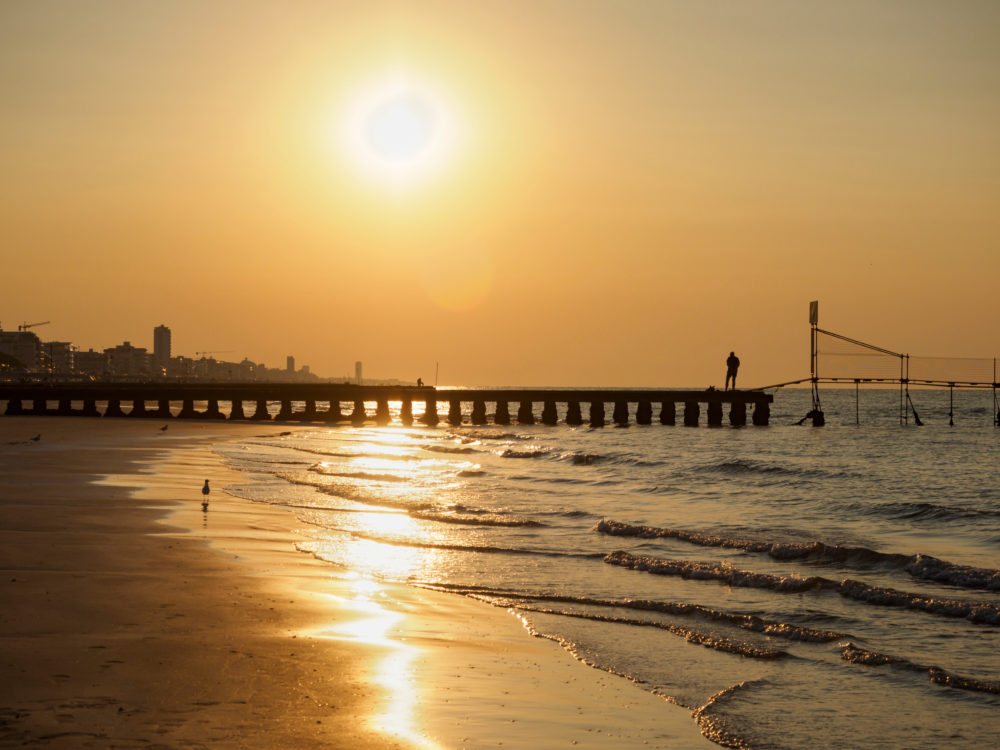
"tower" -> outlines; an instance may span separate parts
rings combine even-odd
[[[362,361],[355,361],[355,378],[358,385],[363,385],[362,368]]]
[[[159,375],[164,374],[167,367],[168,367],[171,354],[171,330],[166,326],[162,324],[153,329],[153,364],[154,374]]]

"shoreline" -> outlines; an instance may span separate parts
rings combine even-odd
[[[516,616],[465,597],[374,581],[296,550],[298,519],[285,508],[238,499],[222,492],[228,484],[249,482],[251,478],[225,466],[212,445],[287,430],[287,426],[190,422],[158,436],[156,420],[118,421],[98,427],[110,445],[139,441],[115,461],[104,459],[100,481],[80,491],[81,465],[72,466],[71,456],[93,461],[94,422],[18,416],[0,421],[4,465],[14,452],[26,456],[12,482],[23,494],[42,454],[61,456],[67,471],[46,474],[46,486],[76,496],[96,528],[58,531],[76,537],[125,533],[129,543],[99,558],[114,571],[126,599],[147,608],[140,653],[123,647],[132,615],[89,611],[83,621],[101,621],[113,646],[72,629],[31,635],[26,623],[12,631],[8,617],[2,623],[4,665],[37,670],[40,652],[13,654],[17,639],[74,641],[75,654],[100,652],[80,674],[45,680],[47,688],[0,690],[0,742],[46,736],[50,747],[64,731],[68,747],[98,746],[116,736],[178,741],[188,747],[213,746],[418,747],[711,747],[687,712],[616,676],[584,665],[557,644],[529,635]],[[135,712],[105,688],[101,705],[76,711],[34,707],[40,696],[56,694],[64,703],[77,697],[90,689],[136,684],[147,691]],[[125,552],[146,547],[146,566],[162,565],[197,585],[130,570]],[[12,427],[26,433],[43,432],[43,443],[10,446]],[[170,683],[165,687],[142,669],[161,666],[168,656]],[[200,488],[204,477],[211,480],[210,512],[202,515]],[[80,586],[95,586],[64,560],[63,574]],[[77,445],[60,452],[47,435],[61,432]],[[8,544],[3,572],[19,577],[12,564],[19,546]],[[228,675],[207,683],[198,695],[186,695],[207,675]],[[161,720],[154,727],[150,714],[173,713],[174,726]],[[141,510],[144,518],[119,526],[118,518]],[[116,510],[115,522],[103,517],[109,495]],[[22,534],[50,530],[22,523]],[[5,499],[1,505],[6,520],[14,504]],[[70,661],[69,644],[61,644],[62,661]],[[4,537],[17,533],[5,522]]]

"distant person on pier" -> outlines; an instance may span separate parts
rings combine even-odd
[[[727,369],[725,390],[729,390],[729,386],[730,378],[732,381],[732,389],[736,389],[736,380],[738,369],[740,365],[740,359],[731,351],[729,356],[726,361]]]
[[[422,379],[418,377],[416,384],[417,387],[419,388],[423,387],[423,383]]]

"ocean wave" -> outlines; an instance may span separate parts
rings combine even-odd
[[[832,472],[814,467],[806,468],[791,466],[786,466],[749,459],[729,459],[721,461],[714,461],[691,467],[688,471],[693,474],[704,474],[730,476],[760,475],[764,476],[798,478],[827,478],[831,477],[842,478],[856,475],[845,472]]]
[[[783,576],[738,569],[727,563],[693,561],[665,560],[651,557],[637,556],[619,550],[604,556],[604,562],[610,564],[660,575],[678,576],[685,579],[698,580],[714,580],[726,583],[730,586],[767,589],[782,592],[800,592],[823,586],[828,580],[817,576],[805,578],[792,574]]]
[[[543,449],[521,450],[508,449],[503,450],[499,455],[504,458],[532,459],[542,457],[548,454],[550,451]]]
[[[854,504],[854,510],[865,514],[904,520],[920,520],[939,521],[973,519],[984,517],[1000,517],[1000,509],[982,509],[963,506],[945,505],[929,502],[899,502],[879,504],[858,503]]]
[[[408,482],[410,478],[392,474],[388,474],[367,472],[353,472],[333,471],[327,470],[319,466],[313,466],[308,470],[324,476],[371,481],[390,482]]]
[[[564,454],[563,458],[567,458],[575,465],[593,465],[602,459],[602,456],[594,454],[574,452],[572,453]]]
[[[730,613],[696,604],[644,599],[607,599],[578,596],[532,593],[509,589],[502,589],[455,584],[410,582],[429,588],[445,591],[502,600],[504,606],[517,606],[516,601],[542,601],[592,607],[627,609],[702,619],[769,636],[795,641],[818,643],[830,642],[844,639],[844,634],[822,629],[765,619],[755,615]]]
[[[439,445],[424,445],[420,447],[425,451],[452,454],[468,454],[481,452],[477,449],[465,446]]]
[[[734,587],[760,588],[785,593],[824,589],[835,591],[844,597],[868,604],[905,608],[948,617],[964,618],[976,623],[1000,626],[1000,606],[987,602],[971,600],[943,599],[868,584],[848,578],[838,582],[818,576],[805,578],[793,575],[781,576],[738,569],[727,563],[667,560],[636,556],[624,551],[617,551],[605,556],[604,562],[653,574],[673,576],[694,580],[715,580]]]
[[[601,557],[600,553],[579,553],[540,549],[532,549],[491,545],[477,545],[451,544],[439,542],[427,542],[411,539],[400,539],[348,529],[328,527],[332,530],[349,534],[356,538],[397,547],[406,547],[410,548],[495,554],[528,555],[547,557],[587,559],[597,559]]]
[[[841,658],[850,663],[876,667],[888,665],[907,670],[927,674],[931,682],[956,689],[993,694],[1000,694],[1000,681],[979,679],[961,676],[936,667],[922,665],[907,659],[860,648],[849,641],[841,647]]]
[[[337,451],[330,451],[302,446],[291,446],[282,447],[313,455],[336,458],[349,459],[360,459],[371,458],[383,460],[406,461],[411,461],[418,460],[417,456],[394,453]]]
[[[507,517],[493,513],[488,513],[479,515],[465,514],[437,511],[411,511],[409,515],[415,518],[452,524],[500,527],[540,527],[545,525],[540,522],[532,520],[513,517]]]
[[[583,619],[594,621],[642,627],[651,627],[661,629],[683,638],[689,642],[719,651],[757,659],[775,659],[788,656],[788,652],[747,641],[736,640],[713,634],[705,633],[693,629],[653,620],[600,615],[590,613],[521,606],[517,608],[526,611]]]
[[[520,434],[504,431],[498,432],[494,432],[487,429],[477,429],[473,430],[463,430],[459,432],[449,432],[448,436],[460,439],[485,440],[531,440],[533,436]]]
[[[457,473],[457,476],[463,478],[471,478],[478,477],[486,475],[486,471],[476,469],[478,470],[462,470]]]
[[[753,680],[739,683],[731,686],[711,696],[705,704],[695,711],[693,715],[703,735],[709,740],[724,747],[740,750],[752,750],[753,747],[729,721],[717,712],[718,707],[724,708],[726,702],[731,699],[738,693],[758,685],[766,684],[765,680]]]
[[[781,561],[802,561],[863,567],[882,566],[902,570],[915,578],[949,584],[960,587],[1000,590],[1000,570],[960,565],[922,554],[883,553],[863,547],[828,545],[818,541],[804,542],[771,542],[735,538],[695,531],[630,524],[602,518],[594,527],[594,531],[610,535],[643,538],[670,538],[701,546],[737,549],[744,551],[764,554]]]

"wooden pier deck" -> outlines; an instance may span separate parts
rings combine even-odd
[[[389,403],[398,403],[397,418],[403,424],[421,423],[433,426],[443,421],[453,424],[559,424],[599,426],[630,423],[698,426],[704,406],[708,426],[722,426],[724,407],[728,406],[728,423],[734,426],[747,425],[749,407],[751,424],[768,425],[773,396],[759,390],[598,389],[586,388],[503,388],[438,389],[431,387],[379,386],[321,383],[229,383],[192,381],[125,383],[99,382],[63,383],[0,383],[0,401],[5,415],[36,415],[173,419],[241,419],[333,423],[340,422],[389,424],[392,419]],[[423,404],[423,415],[414,420],[413,403]],[[277,414],[271,415],[268,404],[280,404]],[[441,417],[438,404],[447,404],[446,416]],[[341,411],[344,403],[350,404],[351,412]],[[229,405],[229,410],[220,409],[220,403]]]

